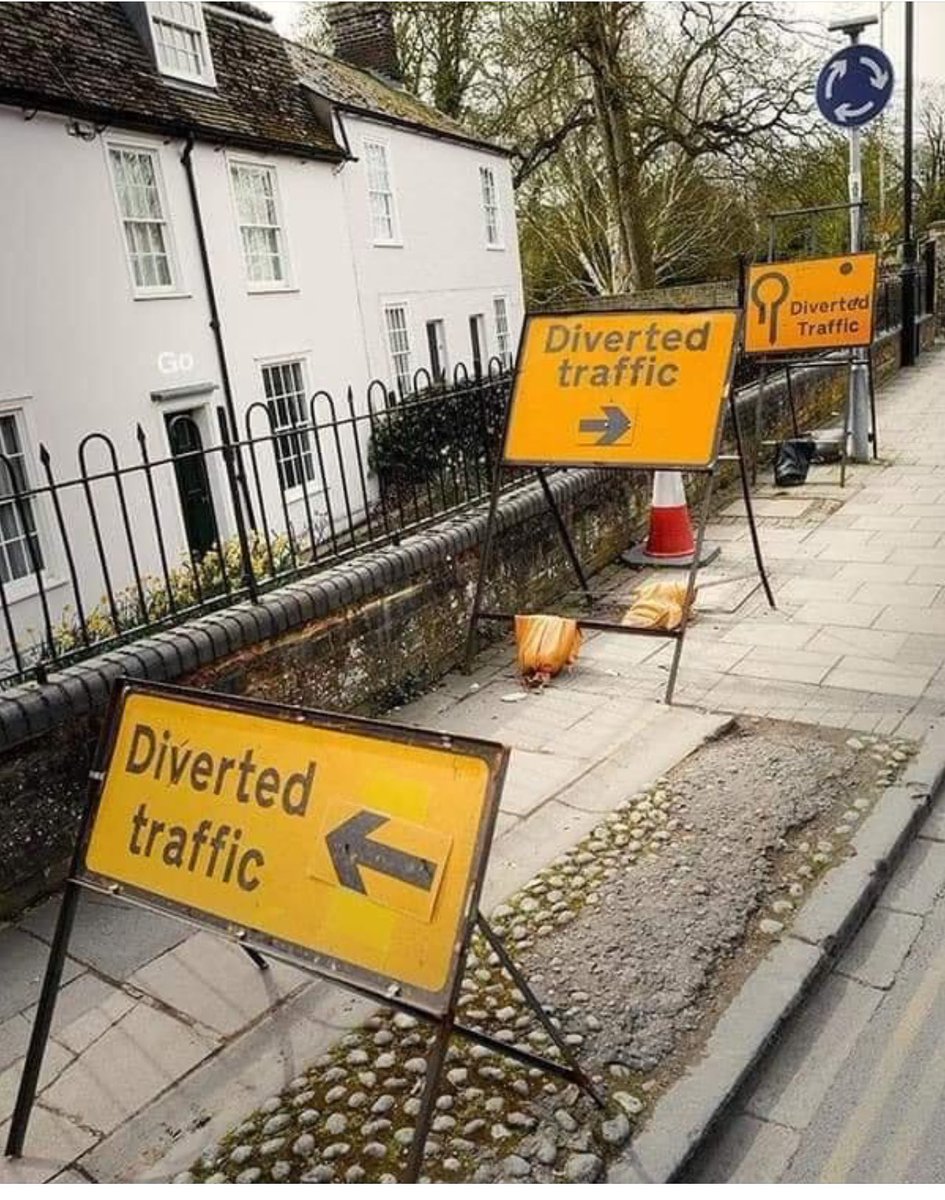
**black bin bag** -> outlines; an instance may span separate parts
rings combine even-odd
[[[784,440],[776,445],[774,456],[774,479],[776,486],[783,487],[801,486],[806,480],[810,464],[816,452],[816,443],[810,437]]]

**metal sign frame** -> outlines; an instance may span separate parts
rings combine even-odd
[[[523,324],[516,356],[509,404],[506,410],[499,455],[494,470],[487,521],[472,609],[468,620],[464,662],[468,674],[478,647],[478,624],[485,622],[514,624],[516,613],[483,608],[485,583],[492,556],[503,470],[533,466],[559,536],[591,614],[576,620],[579,628],[673,640],[675,647],[664,695],[666,705],[672,703],[686,633],[694,598],[719,461],[737,461],[756,565],[770,608],[777,607],[762,559],[733,388],[734,369],[739,353],[743,309],[741,305],[666,308],[650,310],[608,310],[606,315],[683,314],[734,312],[738,314],[709,462],[702,466],[662,463],[643,464],[593,463],[581,460],[570,467],[626,472],[636,471],[677,470],[705,477],[706,482],[697,523],[694,554],[687,575],[687,585],[680,624],[674,629],[639,628],[593,617],[595,599],[566,524],[546,479],[545,468],[565,465],[561,463],[508,461],[504,457],[528,320]],[[731,455],[720,455],[726,405],[730,412],[737,453]],[[576,316],[574,311],[556,310],[536,315]]]
[[[113,759],[124,704],[131,696],[142,695],[173,700],[196,708],[235,712],[269,721],[281,721],[294,728],[305,725],[376,740],[478,758],[485,762],[491,772],[484,799],[484,810],[471,860],[462,908],[468,920],[476,879],[481,879],[498,812],[500,794],[508,759],[508,750],[497,743],[457,735],[439,734],[398,724],[292,706],[246,697],[235,697],[165,684],[127,680],[120,690],[107,735],[101,785],[94,800],[92,813],[79,847],[81,865],[75,878],[91,889],[144,901],[164,915],[179,916],[213,932],[222,932],[265,953],[276,954],[297,966],[301,963],[341,983],[350,983],[387,996],[393,979],[341,959],[284,940],[258,929],[241,928],[233,921],[96,872],[84,862]],[[453,951],[449,974],[440,992],[432,992],[404,982],[397,982],[399,994],[413,1006],[435,1016],[444,1013],[458,965],[458,945]]]
[[[831,365],[847,366],[851,373],[856,365],[863,365],[866,369],[870,416],[868,439],[872,446],[872,459],[878,459],[878,431],[872,349],[876,326],[875,300],[871,309],[870,346],[842,348],[839,358],[830,350],[814,349],[807,353],[774,351],[770,354],[744,351],[747,356],[759,361],[761,367],[754,416],[754,435],[752,440],[751,483],[757,483],[761,445],[775,445],[762,439],[762,416],[767,386],[768,368],[772,366],[785,368],[788,404],[794,438],[800,437],[793,387],[792,368]],[[775,258],[777,221],[800,216],[818,216],[839,211],[856,212],[859,221],[867,208],[865,200],[846,202],[773,212],[768,215],[768,238],[766,262],[807,260],[779,260]],[[840,441],[840,488],[845,487],[848,456],[848,445],[851,432],[851,393],[848,389],[843,408],[843,424]],[[746,256],[739,257],[738,294],[739,304],[743,307],[747,299],[749,262]],[[857,251],[847,255],[833,255],[829,257],[850,257],[867,252]]]
[[[515,1060],[577,1084],[602,1108],[605,1102],[478,907],[510,751],[507,747],[488,741],[413,729],[407,726],[173,686],[119,678],[113,686],[88,781],[87,799],[55,928],[4,1153],[11,1158],[21,1157],[82,889],[119,897],[129,904],[209,930],[237,944],[262,971],[269,967],[265,956],[289,963],[314,977],[432,1023],[436,1028],[414,1133],[405,1167],[405,1182],[418,1180],[450,1038],[455,1034]],[[432,1009],[423,990],[391,983],[391,979],[311,951],[266,934],[237,927],[230,921],[86,870],[84,862],[117,739],[124,702],[130,694],[156,695],[298,724],[300,720],[308,724],[413,745],[446,750],[458,746],[490,765],[485,817],[481,822],[476,850],[469,869],[466,899],[442,1005]],[[560,1054],[561,1061],[515,1048],[457,1020],[460,990],[472,935],[478,927]]]
[[[699,472],[711,470],[717,455],[724,419],[725,402],[731,388],[742,328],[741,307],[718,306],[670,307],[647,309],[617,309],[600,312],[576,313],[572,310],[552,309],[526,314],[520,334],[507,411],[503,430],[500,461],[508,468],[530,467],[536,469],[557,468],[623,470],[657,470]],[[586,458],[550,460],[525,458],[508,458],[506,454],[509,431],[515,416],[515,408],[522,372],[520,368],[521,356],[533,321],[550,317],[592,316],[598,318],[646,316],[656,318],[683,315],[715,314],[721,312],[736,314],[735,331],[712,438],[712,448],[707,462],[620,463],[605,459],[598,461]]]

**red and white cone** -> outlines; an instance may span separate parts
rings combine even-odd
[[[654,475],[648,537],[645,543],[634,547],[621,557],[628,565],[681,566],[691,565],[696,549],[695,539],[688,509],[682,475],[679,471],[656,471]],[[700,565],[712,560],[720,552],[717,548],[709,551],[703,550]]]

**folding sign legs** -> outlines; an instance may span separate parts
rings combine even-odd
[[[542,469],[537,469],[536,473],[547,503],[554,518],[558,533],[584,595],[585,600],[589,608],[593,606],[593,597],[568,529],[547,480],[545,473]]]
[[[9,1130],[5,1151],[6,1156],[15,1158],[21,1155],[50,1031],[69,943],[77,909],[80,890],[79,885],[70,878],[65,886],[32,1030]]]
[[[604,1098],[583,1069],[558,1028],[547,1014],[522,973],[508,953],[504,945],[483,916],[479,914],[477,921],[480,930],[515,985],[549,1036],[570,1069],[570,1077],[589,1095],[599,1107],[604,1107]],[[547,1061],[537,1056],[525,1055],[525,1059],[547,1069]]]
[[[734,394],[731,394],[729,399],[733,433],[736,445],[742,489],[754,555],[759,575],[770,607],[777,608],[763,561],[754,513],[749,479],[743,451],[743,443],[739,418]]]
[[[551,1020],[520,970],[509,955],[504,945],[480,913],[475,922],[486,941],[561,1055],[561,1063],[502,1042],[478,1030],[467,1027],[457,1022],[456,1013],[461,975],[457,975],[456,984],[446,1013],[436,1021],[436,1030],[427,1063],[427,1069],[413,1136],[404,1172],[404,1182],[416,1183],[420,1177],[425,1146],[435,1111],[435,1106],[451,1036],[456,1034],[526,1066],[535,1067],[576,1084],[590,1096],[598,1107],[604,1108],[605,1099],[584,1070],[559,1030]]]
[[[672,703],[685,636],[691,610],[696,594],[696,581],[699,564],[701,558],[706,526],[709,517],[717,467],[708,474],[704,495],[702,499],[695,549],[688,575],[686,595],[683,603],[681,621],[676,633],[676,638],[670,670],[663,701],[668,705]]]

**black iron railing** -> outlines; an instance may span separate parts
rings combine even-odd
[[[448,384],[420,370],[402,396],[375,381],[359,402],[350,389],[342,398],[320,390],[303,407],[263,400],[249,406],[241,430],[233,431],[222,408],[209,418],[188,413],[167,420],[167,441],[137,425],[132,445],[121,447],[106,433],[90,433],[77,446],[77,471],[63,475],[45,445],[38,447],[38,479],[30,479],[23,454],[0,454],[0,684],[45,678],[48,672],[207,611],[241,600],[371,548],[385,545],[484,498],[489,490],[509,389],[509,369],[493,359],[486,375],[472,378],[461,364]]]

